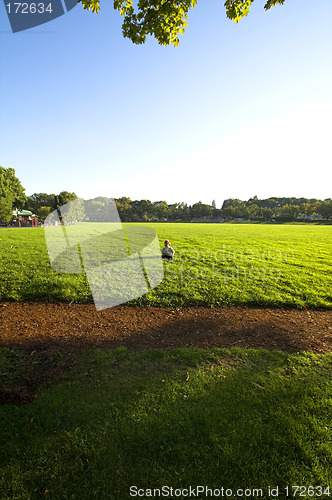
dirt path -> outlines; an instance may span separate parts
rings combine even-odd
[[[19,374],[9,385],[7,381],[0,381],[0,404],[24,404],[33,400],[42,386],[58,377],[64,369],[75,364],[75,353],[91,347],[110,348],[125,346],[130,349],[189,347],[226,347],[237,346],[247,348],[262,348],[287,352],[310,351],[316,353],[332,352],[332,311],[323,311],[233,307],[221,308],[191,307],[166,308],[121,306],[97,312],[94,305],[84,305],[56,303],[52,304],[31,302],[18,303],[10,302],[0,302],[0,347],[16,348],[21,350],[21,357],[17,357],[13,351],[12,369]]]
[[[19,303],[3,301],[0,305],[0,346],[14,346],[24,348],[30,351],[36,349],[65,351],[71,348],[83,348],[92,346],[105,347],[113,347],[124,345],[131,349],[158,348],[167,349],[180,346],[215,347],[229,347],[235,345],[248,348],[262,348],[292,352],[306,350],[321,354],[332,350],[332,311],[326,311],[233,307],[218,308],[198,307],[189,307],[167,308],[118,306],[98,312],[93,305],[53,303],[53,304],[30,302]]]

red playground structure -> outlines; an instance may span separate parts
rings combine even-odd
[[[11,220],[10,225],[16,227],[37,227],[38,217],[30,211],[28,210],[24,210],[14,209],[13,211],[13,215]]]

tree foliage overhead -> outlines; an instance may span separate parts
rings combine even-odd
[[[188,12],[197,5],[197,0],[137,0],[135,7],[133,0],[113,0],[114,9],[120,12],[123,17],[122,31],[124,37],[129,38],[133,43],[138,44],[145,43],[147,35],[151,35],[155,37],[159,44],[166,45],[172,44],[176,47],[179,43],[179,35],[184,33],[188,19]],[[224,4],[226,11],[226,16],[236,23],[242,18],[248,14],[250,7],[254,0],[226,0]],[[93,12],[98,13],[100,9],[101,0],[77,0],[82,4],[84,8]],[[272,7],[278,4],[284,4],[285,0],[267,0],[264,6],[264,10],[268,10]]]

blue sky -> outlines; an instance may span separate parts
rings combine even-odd
[[[151,37],[145,45],[136,46],[122,36],[120,15],[112,9],[112,1],[102,0],[99,15],[84,11],[80,5],[62,17],[36,28],[13,34],[2,2],[0,9],[0,165],[14,168],[27,193],[71,191],[86,199],[98,196],[119,197],[124,196],[139,199],[211,203],[215,199],[218,207],[229,197],[246,199],[250,197],[289,196],[324,198],[331,197],[332,159],[331,145],[332,87],[332,2],[328,0],[289,0],[265,13],[262,0],[256,0],[248,16],[236,25],[226,18],[223,0],[200,0],[189,16],[188,27],[177,48],[160,46]]]

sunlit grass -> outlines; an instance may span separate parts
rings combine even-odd
[[[165,238],[170,239],[176,254],[172,263],[164,263],[165,278],[155,289],[130,303],[135,304],[166,306],[188,305],[225,305],[244,304],[251,305],[332,308],[332,227],[319,225],[201,224],[156,223],[147,225],[157,230],[161,249]],[[0,265],[1,299],[21,300],[36,299],[52,301],[56,300],[85,303],[92,302],[92,295],[85,274],[67,274],[54,271],[50,266],[43,228],[20,229],[1,229],[0,234]]]

